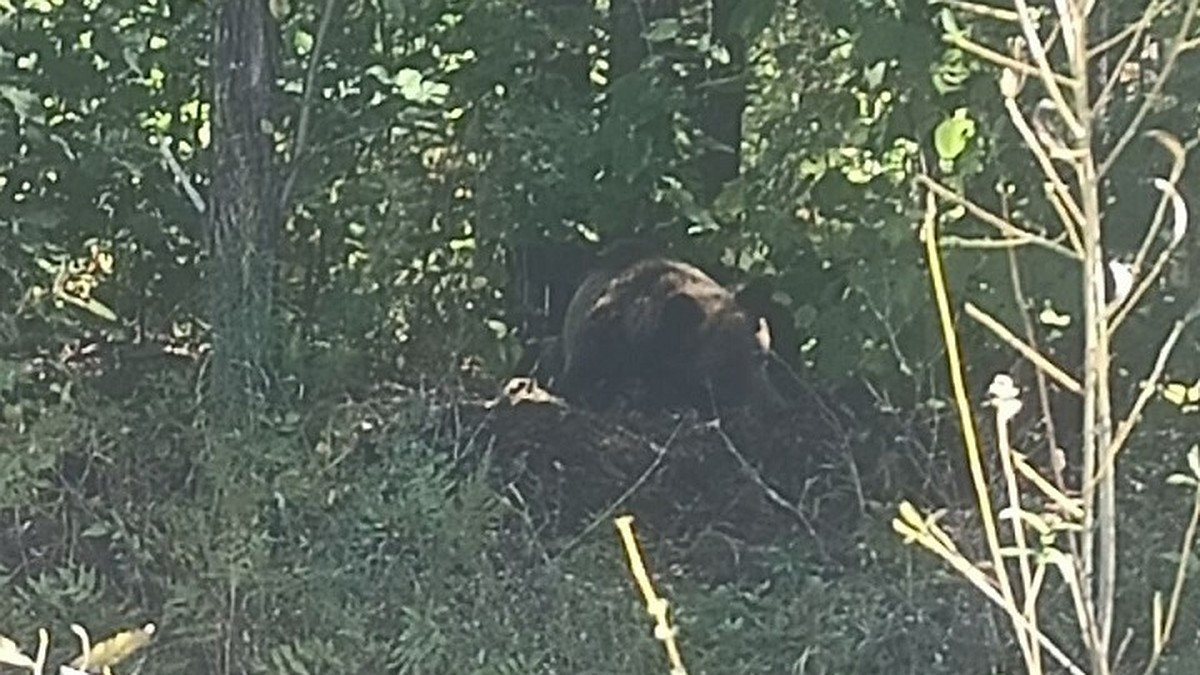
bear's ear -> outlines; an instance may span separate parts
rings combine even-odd
[[[759,317],[755,334],[756,341],[764,352],[771,352],[771,333],[769,323],[765,317]]]

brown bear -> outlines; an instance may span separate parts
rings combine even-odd
[[[610,404],[619,395],[650,408],[686,406],[704,411],[727,406],[779,407],[783,402],[767,376],[767,364],[771,353],[769,327],[764,319],[751,317],[737,302],[733,294],[695,266],[679,261],[656,257],[595,271],[585,278],[568,305],[561,340],[563,370],[554,387],[567,400],[598,407]]]

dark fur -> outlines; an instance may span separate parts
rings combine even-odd
[[[597,271],[586,277],[568,305],[561,341],[565,367],[555,387],[566,399],[598,406],[608,405],[618,393],[652,406],[689,406],[708,411],[713,401],[720,406],[742,405],[779,406],[782,401],[767,377],[766,367],[770,352],[770,334],[765,321],[745,313],[731,293],[698,268],[686,263],[660,258],[649,258],[620,267]]]

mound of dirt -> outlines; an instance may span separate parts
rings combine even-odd
[[[705,547],[717,538],[735,546],[766,544],[784,537],[807,536],[821,549],[852,529],[864,502],[863,476],[869,472],[870,459],[861,425],[849,411],[838,409],[815,393],[784,411],[770,413],[738,409],[708,420],[693,412],[651,414],[629,409],[597,413],[570,406],[526,380],[513,380],[499,399],[457,407],[458,423],[474,430],[474,446],[483,449],[503,491],[527,510],[534,525],[563,546],[570,546],[597,527],[611,528],[614,515],[635,514],[640,528],[656,537]]]

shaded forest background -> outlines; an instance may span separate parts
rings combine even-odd
[[[953,115],[972,121],[970,140],[939,177],[998,212],[1049,222],[1047,206],[1027,198],[1036,169],[1007,120],[993,72],[956,44],[942,3],[870,0],[331,0],[261,5],[250,0],[0,0],[0,633],[31,642],[38,625],[64,636],[73,620],[101,633],[153,619],[161,629],[144,667],[155,672],[302,673],[331,669],[417,673],[649,673],[664,669],[605,514],[622,490],[637,482],[645,448],[687,445],[683,460],[648,483],[637,505],[652,566],[669,592],[693,672],[892,673],[1008,673],[1016,657],[996,614],[936,562],[906,549],[888,525],[899,498],[948,507],[947,523],[970,523],[956,425],[949,411],[944,356],[916,229],[922,215],[913,177],[940,164],[934,132]],[[609,250],[627,243],[690,260],[743,292],[749,308],[768,317],[798,411],[766,436],[753,419],[730,418],[718,436],[701,420],[608,416],[506,406],[501,384],[533,369],[581,276]],[[1136,627],[1173,573],[1188,497],[1162,487],[1198,434],[1195,409],[1160,400],[1151,406],[1123,473],[1122,619]],[[1078,275],[1046,252],[1022,248],[1023,305],[1015,300],[1010,257],[991,249],[945,247],[950,287],[1014,327],[1029,321],[1049,354],[1077,350]],[[1107,178],[1106,246],[1130,254],[1159,198],[1149,182],[1171,166],[1158,145],[1138,136]],[[1132,398],[1161,331],[1196,280],[1199,241],[1193,232],[1171,274],[1118,337],[1119,382]],[[1163,66],[1159,45],[1178,30],[1187,2],[1147,28],[1100,143],[1112,146]],[[1200,68],[1188,50],[1141,127],[1169,129],[1191,148],[1200,138]],[[1032,371],[980,326],[960,320],[977,401],[997,370],[1028,380]],[[257,91],[223,90],[222,49],[255,39],[267,55]],[[1200,654],[1200,597],[1192,588],[1164,672],[1191,673]],[[227,136],[247,111],[262,111],[260,154],[230,160]],[[1190,386],[1200,380],[1200,338],[1188,332],[1166,375]],[[741,478],[747,457],[795,510],[729,498],[764,486]],[[1096,13],[1098,34],[1117,33],[1145,3],[1115,0]],[[1027,412],[1018,429],[1031,457],[1045,463],[1044,428]],[[989,226],[965,216],[948,225],[950,238],[987,237]],[[984,17],[968,25],[973,39],[1003,46],[1003,31]],[[769,512],[782,524],[739,539]],[[1190,197],[1199,183],[1191,167],[1179,184]],[[248,272],[260,252],[269,258],[263,278]]]

